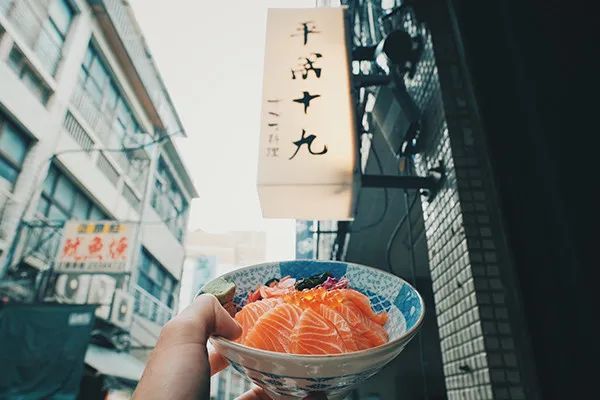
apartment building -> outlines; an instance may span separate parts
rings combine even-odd
[[[197,194],[172,138],[185,132],[130,7],[120,0],[0,0],[0,284],[0,295],[9,301],[42,300],[59,281],[50,274],[61,240],[64,221],[116,221],[133,224],[139,232],[127,274],[105,278],[116,280],[104,287],[124,289],[134,300],[132,322],[124,324],[129,332],[131,353],[143,360],[157,339],[160,328],[173,314],[177,307],[179,284],[184,258],[184,239],[190,202]],[[83,285],[77,279],[65,278],[64,282],[74,299]],[[113,325],[107,316],[107,327]]]

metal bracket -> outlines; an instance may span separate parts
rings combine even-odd
[[[356,88],[378,86],[387,86],[392,82],[392,78],[388,75],[380,74],[375,74],[373,75],[353,75],[352,79],[353,85]]]
[[[441,161],[437,166],[428,170],[427,176],[406,176],[384,175],[362,175],[362,187],[386,188],[411,189],[420,190],[420,194],[427,198],[427,201],[431,201],[440,190],[446,175],[445,170]]]

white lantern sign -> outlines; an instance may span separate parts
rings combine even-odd
[[[258,189],[263,215],[268,218],[283,218],[333,220],[352,219],[358,154],[353,99],[351,92],[351,71],[345,24],[345,8],[311,8],[307,9],[271,9],[268,14],[259,159]]]

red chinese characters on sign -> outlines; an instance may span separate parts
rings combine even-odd
[[[111,242],[109,251],[112,259],[117,260],[125,259],[127,254],[128,244],[127,237],[122,237],[118,240],[114,239]]]
[[[124,272],[129,261],[133,228],[126,224],[121,224],[109,221],[100,223],[96,221],[87,223],[76,222],[72,221],[65,226],[64,237],[57,259],[56,270],[74,272]]]
[[[68,237],[63,247],[62,253],[62,257],[72,257],[78,260],[80,259],[78,255],[77,254],[78,249],[81,243],[81,238],[77,238],[73,239]]]
[[[102,252],[101,252],[104,246],[102,237],[98,236],[94,236],[88,245],[88,253],[86,257],[86,259],[95,259],[102,260],[103,258]]]

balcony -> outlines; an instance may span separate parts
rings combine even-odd
[[[25,261],[31,265],[41,269],[45,269],[54,262],[62,237],[62,230],[64,222],[49,221],[43,218],[39,218],[34,221],[27,222],[23,221],[24,225],[21,235],[21,240],[24,244],[23,249],[20,255],[19,259]]]
[[[161,121],[166,132],[176,132],[182,129],[178,116],[166,90],[157,68],[151,56],[132,11],[122,0],[89,0],[98,15],[103,17],[108,16],[111,24],[130,58],[137,75]]]
[[[125,147],[123,143],[119,143],[112,127],[114,118],[101,110],[84,91],[81,87],[77,86],[71,98],[71,104],[77,110],[77,114],[84,120],[88,128],[92,130],[92,135],[88,132],[72,113],[68,113],[64,125],[68,133],[85,149],[96,147],[113,148]],[[119,166],[122,172],[129,177],[132,184],[138,191],[143,191],[147,176],[147,171],[143,169],[123,153],[111,152],[110,156]],[[135,134],[128,137],[126,147],[137,147],[148,143],[153,139],[147,134]],[[136,157],[149,159],[149,155],[146,149],[136,150]],[[140,156],[140,151],[145,156]]]
[[[135,298],[135,303],[134,312],[139,315],[161,326],[171,319],[174,314],[174,311],[163,303],[158,300],[142,288],[136,285],[134,296]]]
[[[49,29],[46,23],[49,0],[41,0],[37,1],[25,0],[0,0],[0,12],[10,23],[19,34],[19,37],[26,46],[37,56],[38,60],[43,66],[49,74],[54,75],[62,58],[62,43],[56,41]]]
[[[74,91],[71,99],[71,103],[77,110],[81,116],[93,131],[93,132],[100,140],[105,147],[116,146],[114,139],[111,142],[112,130],[112,118],[101,111],[98,107],[85,92],[82,88],[78,85]]]

